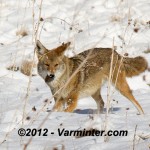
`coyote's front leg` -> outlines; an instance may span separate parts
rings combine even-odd
[[[64,99],[62,98],[57,99],[55,100],[55,104],[52,110],[57,112],[62,111],[63,111],[65,103]]]
[[[75,109],[77,105],[78,95],[77,93],[74,93],[72,94],[66,98],[67,108],[63,111],[68,112],[73,112]]]

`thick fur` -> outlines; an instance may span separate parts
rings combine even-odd
[[[146,70],[148,67],[147,61],[142,57],[140,56],[133,58],[124,58],[123,64],[124,62],[124,64],[127,77],[130,77],[138,75]]]
[[[83,97],[92,96],[97,103],[98,111],[103,111],[104,103],[100,93],[101,87],[104,80],[108,80],[110,73],[111,65],[112,63],[112,82],[121,93],[131,101],[141,114],[143,113],[142,107],[140,105],[133,96],[131,91],[126,81],[126,77],[130,77],[138,74],[144,71],[147,67],[147,63],[143,57],[129,58],[126,57],[122,59],[122,57],[115,51],[113,52],[111,48],[98,48],[90,49],[75,56],[71,58],[69,58],[64,55],[64,51],[68,48],[71,43],[69,42],[58,47],[50,51],[43,46],[38,40],[36,48],[39,61],[38,66],[38,70],[39,74],[45,81],[52,91],[56,102],[53,111],[61,111],[72,112],[76,108],[78,99]],[[80,66],[83,61],[85,61],[82,67]],[[55,76],[52,80],[51,74]],[[73,77],[72,75],[77,71],[77,72]],[[67,107],[63,107],[66,103]]]

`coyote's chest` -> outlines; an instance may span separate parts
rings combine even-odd
[[[66,98],[69,92],[67,88],[66,87],[66,82],[67,82],[66,78],[62,76],[61,78],[55,79],[48,84],[50,87],[52,91],[53,96],[54,95],[57,95],[65,98],[65,96]]]

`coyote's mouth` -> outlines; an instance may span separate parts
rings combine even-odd
[[[45,79],[45,82],[50,82],[54,80],[54,77],[53,77],[47,75]]]

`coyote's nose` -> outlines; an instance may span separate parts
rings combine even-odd
[[[49,77],[53,79],[55,76],[54,74],[50,74]]]
[[[45,81],[46,82],[50,82],[54,80],[55,75],[54,74],[50,74],[46,76]]]

